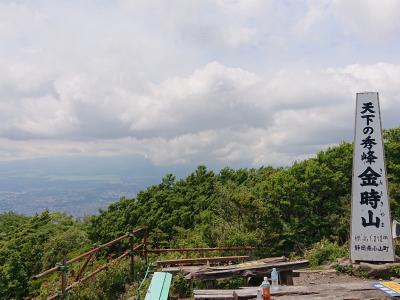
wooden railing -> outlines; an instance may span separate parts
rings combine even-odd
[[[39,274],[32,276],[32,279],[39,279],[55,272],[60,272],[60,290],[46,300],[63,299],[67,295],[69,291],[91,278],[95,277],[99,273],[115,263],[127,257],[130,257],[130,273],[133,279],[135,278],[134,267],[135,265],[134,254],[140,252],[147,264],[148,260],[147,257],[149,253],[159,254],[169,252],[196,252],[221,251],[244,250],[253,250],[256,248],[247,246],[239,247],[202,248],[158,249],[147,249],[147,230],[144,228],[138,228],[102,245],[96,247],[69,260],[64,259],[62,263],[57,263],[55,267],[49,269]],[[94,260],[98,251],[108,248],[125,239],[129,239],[129,248],[123,253],[112,260],[110,255],[106,263],[88,274],[85,274],[88,264]],[[80,267],[76,276],[72,280],[68,278],[69,273],[68,272],[71,265],[84,259],[85,259],[83,263]],[[142,235],[140,244],[134,245],[134,238],[140,234]]]
[[[143,228],[138,228],[121,236],[111,241],[96,247],[93,249],[77,256],[69,260],[64,259],[62,263],[59,263],[54,267],[32,277],[32,279],[39,279],[55,272],[60,272],[60,290],[55,294],[48,298],[48,300],[59,299],[63,299],[67,294],[71,290],[80,284],[91,278],[96,276],[100,272],[107,269],[108,267],[121,260],[129,256],[130,258],[130,272],[134,279],[134,263],[135,265],[134,256],[135,252],[140,250],[145,260],[147,261],[147,231]],[[108,248],[125,239],[129,239],[129,248],[124,253],[113,259],[107,259],[107,263],[104,264],[88,274],[84,276],[85,271],[89,263],[94,260],[96,253],[103,249]],[[68,272],[71,264],[82,260],[85,259],[77,274],[70,283],[68,286]],[[143,233],[142,241],[138,245],[134,245],[134,239],[139,233]]]

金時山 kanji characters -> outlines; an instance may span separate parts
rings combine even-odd
[[[369,191],[361,192],[361,195],[360,193],[361,199],[360,204],[363,205],[371,205],[372,209],[376,209],[378,205],[378,203],[381,199],[381,195],[375,189],[371,189],[370,193]]]
[[[368,166],[365,171],[358,176],[362,181],[362,183],[360,183],[360,186],[378,186],[377,179],[382,176],[381,175],[373,170],[370,166]]]

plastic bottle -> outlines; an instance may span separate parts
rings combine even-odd
[[[278,275],[278,271],[277,273],[276,268],[273,268],[271,274],[271,281],[272,285],[271,290],[275,291],[279,290]]]
[[[262,292],[261,288],[258,288],[257,291],[257,296],[256,300],[262,300]]]
[[[271,286],[269,282],[267,277],[264,277],[264,281],[262,283],[260,287],[261,287],[262,293],[262,299],[265,300],[270,300],[271,298],[270,288]]]

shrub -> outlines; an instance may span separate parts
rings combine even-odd
[[[233,278],[218,280],[216,282],[216,288],[219,289],[237,289],[244,286],[247,286],[247,279],[243,277],[235,277],[237,278]]]
[[[391,272],[392,272],[394,276],[399,277],[400,277],[400,266],[396,265],[391,268]]]
[[[74,300],[89,300],[93,299],[110,300],[117,300],[119,296],[125,292],[125,284],[129,283],[129,265],[127,261],[121,261],[116,263],[104,272],[99,273],[96,277],[90,280],[84,284],[80,285],[75,289],[71,293],[69,299]]]
[[[322,264],[322,263],[335,261],[338,258],[346,256],[348,251],[345,246],[340,246],[336,243],[324,239],[319,242],[313,245],[313,247],[307,251],[306,250],[305,256],[309,261],[311,266],[317,266]]]
[[[335,268],[337,272],[344,273],[344,274],[353,275],[353,269],[352,265],[344,265],[338,264]]]
[[[191,285],[189,280],[185,279],[183,274],[184,273],[180,272],[174,276],[172,284],[172,293],[177,296],[178,296],[178,299],[183,298],[190,297],[192,293]]]

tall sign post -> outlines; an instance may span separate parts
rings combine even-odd
[[[351,231],[350,252],[352,261],[383,261],[390,262],[394,261],[394,252],[391,225],[390,209],[388,200],[386,166],[385,165],[380,112],[378,93],[373,92],[357,93],[356,103],[355,128],[353,159],[352,200],[351,212],[352,216],[351,225]]]

